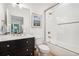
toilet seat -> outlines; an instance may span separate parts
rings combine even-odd
[[[39,45],[39,48],[43,50],[49,50],[49,47],[45,45],[41,44],[43,45]]]
[[[41,53],[48,53],[49,51],[49,47],[43,44],[42,44],[38,46]]]

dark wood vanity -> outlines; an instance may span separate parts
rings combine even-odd
[[[25,38],[13,40],[3,41],[0,42],[0,56],[34,56],[34,50],[35,42],[35,38],[33,37],[29,37],[31,38]]]

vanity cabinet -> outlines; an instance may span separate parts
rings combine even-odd
[[[27,38],[19,39],[8,41],[4,41],[0,42],[0,56],[34,56],[34,50],[35,42],[35,38],[33,37],[31,38]]]

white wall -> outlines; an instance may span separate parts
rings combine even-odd
[[[41,20],[42,24],[41,28],[33,29],[32,28],[33,34],[35,32],[37,33],[33,35],[37,36],[37,38],[41,38],[37,40],[37,44],[39,41],[40,43],[43,42],[44,38],[44,22],[45,24],[44,16],[44,10],[45,10],[50,7],[56,4],[57,3],[35,3],[37,4],[31,3],[32,4],[28,4],[26,5],[31,7],[32,12],[35,12],[42,15],[42,22]]]
[[[42,15],[41,23],[41,27],[39,28],[32,28],[31,24],[30,26],[31,32],[36,38],[36,40],[37,44],[42,43],[44,39],[44,10],[45,10],[49,7],[55,4],[56,3],[26,3],[25,6],[26,8],[30,9],[30,16],[32,12]],[[30,21],[31,23],[31,18]]]
[[[24,33],[29,33],[33,35],[37,38],[38,38],[37,41],[37,43],[41,42],[39,43],[43,42],[44,38],[44,10],[53,5],[51,2],[51,4],[47,3],[45,4],[41,3],[43,4],[39,3],[33,4],[32,3],[30,4],[28,3],[27,5],[27,3],[23,6],[26,8],[26,12],[24,8],[24,11],[23,9],[15,8],[16,7],[12,8],[11,9],[11,4],[5,4],[6,8],[5,6],[5,10],[7,7],[7,5],[9,5],[8,10],[8,14],[7,12],[8,16],[7,19],[8,17],[8,31],[10,31],[9,27],[10,25],[9,26],[10,22],[9,24],[10,20],[9,22],[10,16],[10,14],[18,16],[23,16],[24,18],[24,25],[25,23],[24,28]],[[41,23],[41,27],[39,28],[32,28],[31,23],[31,14],[32,12],[42,15]],[[1,6],[1,8],[2,8],[2,7]],[[4,13],[3,12],[3,14],[4,14]]]
[[[4,20],[5,14],[4,16],[5,11],[4,8],[4,4],[0,3],[0,18],[3,18]]]
[[[7,28],[9,32],[10,30],[10,15],[21,16],[25,17],[24,18],[24,33],[27,34],[27,33],[31,34],[37,38],[36,41],[37,39],[37,43],[42,43],[44,39],[44,13],[43,12],[44,10],[33,9],[35,8],[26,4],[24,8],[22,9],[16,7],[12,7],[11,5],[12,4],[6,4],[6,7],[7,9],[7,5],[8,5],[7,14],[8,16],[7,17],[8,21],[7,19],[8,24],[7,22],[8,26],[8,28]],[[31,21],[32,23],[31,18],[31,16],[32,12],[42,15],[41,23],[41,27],[37,28],[32,28]]]
[[[2,20],[5,20],[5,13],[4,4],[0,3],[0,34],[2,34],[1,28],[3,24]]]
[[[43,42],[44,38],[44,10],[35,9],[34,6],[29,6],[31,5],[26,4],[26,8],[30,9],[30,33],[36,37],[36,43],[38,44]],[[37,27],[33,28],[35,27],[32,27],[31,21],[32,23],[31,16],[32,12],[35,13],[42,15],[41,23],[41,27],[36,28]],[[41,7],[42,7],[42,6],[41,5]]]

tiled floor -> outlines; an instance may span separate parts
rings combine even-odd
[[[51,54],[51,50],[47,55],[48,56],[55,56],[52,52]],[[36,51],[34,51],[34,55],[36,56],[40,56],[38,54],[40,53]]]

